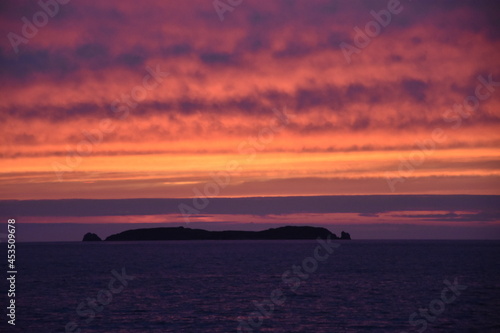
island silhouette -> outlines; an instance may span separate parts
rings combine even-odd
[[[186,228],[182,227],[164,227],[156,228],[134,229],[111,235],[104,240],[107,241],[150,241],[173,240],[302,240],[322,238],[324,239],[329,238],[336,240],[351,240],[349,233],[342,231],[340,237],[326,229],[321,227],[301,226],[288,226],[268,229],[261,231],[238,231],[234,230],[222,231],[211,231],[200,229],[196,229]],[[94,233],[88,232],[83,238],[83,242],[92,241],[101,241],[100,237]]]

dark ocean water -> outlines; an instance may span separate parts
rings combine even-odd
[[[68,332],[162,332],[236,332],[241,320],[246,320],[247,327],[266,332],[417,332],[426,326],[425,332],[500,332],[500,242],[488,241],[337,241],[340,246],[322,262],[313,259],[317,241],[206,241],[67,243],[20,243],[17,247],[16,327],[6,325],[6,282],[2,281],[2,315],[1,332],[65,332],[65,326],[71,322],[79,327]],[[430,306],[435,309],[426,316],[416,314],[412,326],[409,322],[409,315]],[[446,289],[445,279],[454,284],[455,278],[460,287],[455,293]],[[112,271],[119,275],[124,272],[134,280],[114,281]],[[106,306],[96,302],[97,309],[91,310],[87,298],[99,298]],[[302,269],[295,274],[291,266],[304,264],[310,273]],[[317,254],[324,258],[327,252],[321,247]],[[265,314],[255,313],[260,303]],[[1,270],[6,274],[6,265],[2,259]],[[441,298],[443,293],[448,305]]]

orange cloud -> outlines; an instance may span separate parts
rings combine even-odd
[[[7,191],[1,198],[85,197],[154,196],[191,196],[192,184],[202,184],[213,173],[224,169],[227,161],[239,161],[241,169],[226,190],[227,196],[371,193],[388,193],[387,176],[401,177],[401,159],[406,160],[439,129],[446,138],[433,144],[432,152],[412,172],[405,172],[396,189],[402,193],[498,193],[498,153],[500,108],[499,33],[495,20],[498,9],[484,2],[473,6],[464,0],[448,4],[411,3],[347,65],[339,44],[352,41],[355,26],[362,26],[371,19],[370,10],[382,9],[386,2],[356,2],[335,5],[325,0],[313,4],[257,1],[242,5],[221,22],[209,1],[174,2],[152,1],[146,5],[130,1],[69,3],[15,55],[7,38],[1,41],[0,59],[3,63],[0,98],[0,150],[2,165],[0,183]],[[30,2],[6,5],[0,16],[0,33],[21,32],[22,18],[41,9]],[[139,98],[133,98],[157,66],[170,75]],[[288,110],[291,119],[278,130],[271,130],[277,121],[273,109]],[[64,170],[63,185],[53,169]],[[478,93],[484,97],[471,109]],[[324,184],[343,184],[335,189]]]

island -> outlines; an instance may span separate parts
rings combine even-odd
[[[341,237],[339,237],[325,228],[306,226],[288,226],[268,229],[261,231],[209,231],[201,229],[196,229],[186,228],[182,227],[166,227],[128,230],[117,234],[112,235],[106,238],[105,241],[150,241],[173,240],[304,240],[321,238],[323,239],[330,238],[336,240],[351,240],[349,233],[342,231]],[[88,241],[101,240],[96,234],[87,233],[82,241]]]

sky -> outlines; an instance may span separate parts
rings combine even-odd
[[[54,232],[64,224],[71,231],[82,225],[99,229],[105,237],[120,224],[134,226],[151,224],[243,229],[292,224],[324,225],[334,232],[355,230],[359,238],[500,238],[499,184],[500,54],[500,5],[494,1],[381,1],[283,0],[103,1],[49,0],[1,2],[0,7],[0,221],[15,217],[26,229],[24,240],[80,240],[81,235]],[[104,213],[100,207],[115,207]]]

